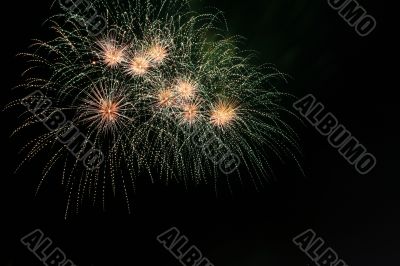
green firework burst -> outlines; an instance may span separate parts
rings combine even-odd
[[[226,32],[215,25],[224,25],[224,17],[219,13],[198,14],[190,10],[188,2],[173,0],[151,1],[147,0],[95,0],[83,8],[76,6],[68,7],[64,6],[59,14],[50,18],[47,23],[54,37],[47,41],[35,41],[31,48],[31,52],[22,54],[31,65],[24,74],[26,81],[19,86],[30,91],[39,90],[53,103],[42,111],[40,116],[49,117],[57,110],[63,112],[70,122],[37,137],[27,144],[28,155],[23,163],[30,160],[43,150],[51,147],[52,155],[44,169],[42,183],[56,165],[62,165],[64,170],[62,174],[68,197],[67,214],[70,209],[78,210],[84,199],[89,198],[94,202],[104,202],[107,188],[111,187],[113,192],[122,191],[130,208],[128,191],[135,188],[135,181],[138,176],[149,176],[153,182],[167,183],[173,180],[187,184],[205,183],[215,185],[221,176],[232,173],[240,177],[244,170],[255,184],[261,184],[273,173],[269,163],[270,156],[295,159],[299,151],[295,134],[291,128],[281,117],[281,113],[290,113],[281,104],[281,100],[288,95],[278,90],[273,84],[286,77],[271,65],[255,66],[250,63],[252,55],[241,51],[238,47],[239,37],[226,37]],[[87,169],[81,165],[80,157],[86,152],[90,143],[104,154],[104,161],[95,169]],[[71,155],[71,143],[60,142],[60,135],[65,139],[77,129],[86,138]],[[27,112],[23,123],[15,132],[19,132],[44,121]],[[98,32],[92,32],[95,17],[102,19],[97,25]]]

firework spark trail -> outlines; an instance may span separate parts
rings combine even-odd
[[[64,110],[73,117],[73,121],[105,155],[105,163],[95,171],[83,170],[76,159],[72,159],[50,136],[42,135],[29,154],[29,160],[47,147],[55,147],[56,151],[45,168],[46,176],[58,163],[63,169],[62,178],[68,194],[68,204],[67,213],[74,209],[78,211],[86,196],[96,203],[100,198],[103,204],[110,184],[113,192],[122,191],[130,207],[128,192],[130,187],[135,188],[135,178],[141,174],[147,174],[153,182],[160,181],[167,184],[173,180],[191,184],[207,183],[215,185],[218,181],[219,167],[203,152],[213,146],[199,148],[192,140],[192,134],[214,137],[240,159],[242,165],[236,172],[239,177],[241,168],[250,174],[254,185],[259,186],[273,172],[268,162],[271,155],[281,159],[289,157],[297,161],[298,148],[295,134],[288,124],[281,119],[281,112],[288,112],[279,102],[287,94],[279,92],[272,83],[285,77],[271,66],[256,67],[249,63],[251,56],[241,52],[237,45],[238,37],[224,37],[224,31],[214,26],[225,21],[219,14],[195,14],[186,2],[175,0],[152,1],[148,0],[94,0],[91,5],[107,20],[106,29],[98,36],[92,36],[85,27],[83,14],[69,10],[50,18],[48,24],[57,37],[47,41],[36,41],[32,46],[34,52],[21,54],[31,65],[24,74],[26,81],[18,87],[30,90],[38,88],[55,99],[56,108]],[[37,123],[34,118],[29,116],[18,132]],[[46,75],[38,74],[37,69],[45,70]]]

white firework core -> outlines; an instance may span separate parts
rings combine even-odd
[[[212,108],[211,112],[211,116],[210,120],[213,125],[219,127],[225,127],[229,125],[234,122],[237,117],[237,110],[234,104],[228,102],[220,101],[217,105]]]
[[[125,58],[125,52],[126,48],[122,47],[119,46],[115,40],[110,39],[106,39],[98,42],[98,46],[100,47],[100,57],[104,64],[111,68],[115,68],[123,62],[124,62]]]
[[[86,122],[103,132],[113,131],[115,134],[128,121],[133,119],[129,117],[125,114],[133,109],[133,104],[129,102],[128,98],[123,92],[117,91],[110,91],[110,89],[104,85],[100,85],[95,87],[83,102],[81,109],[80,119],[84,122]]]
[[[194,84],[193,82],[186,80],[178,80],[177,85],[176,83],[175,90],[176,92],[178,97],[182,100],[186,101],[191,99],[195,97],[197,92],[197,84]]]
[[[138,56],[134,56],[129,63],[127,70],[128,74],[132,75],[133,76],[144,76],[147,74],[151,67],[151,63],[150,59],[146,56],[140,55],[136,55]]]

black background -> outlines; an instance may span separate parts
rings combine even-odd
[[[156,240],[156,236],[175,225],[216,265],[272,265],[312,265],[311,261],[292,243],[292,238],[309,228],[313,229],[350,265],[398,265],[399,248],[396,228],[399,223],[397,216],[399,204],[395,179],[399,175],[388,170],[398,159],[394,147],[397,131],[386,129],[389,114],[394,112],[396,104],[391,104],[386,82],[388,74],[388,19],[384,12],[391,8],[378,1],[359,1],[378,22],[378,27],[370,36],[362,38],[324,1],[288,0],[209,0],[194,3],[195,8],[211,6],[224,11],[231,33],[247,37],[241,48],[257,51],[259,63],[273,63],[283,72],[293,77],[285,89],[299,97],[312,93],[378,158],[378,166],[366,177],[359,174],[310,126],[295,125],[303,140],[305,177],[293,165],[277,166],[277,179],[258,191],[250,187],[236,187],[232,196],[228,193],[215,194],[212,188],[200,186],[186,189],[180,185],[162,186],[143,186],[137,190],[133,200],[133,212],[129,215],[122,204],[113,203],[105,210],[88,207],[78,215],[64,219],[65,195],[56,173],[37,197],[34,189],[38,183],[44,161],[36,160],[17,173],[13,173],[23,155],[18,155],[18,144],[26,139],[8,137],[18,123],[14,112],[1,112],[2,154],[1,168],[2,238],[5,254],[0,260],[0,265],[42,265],[20,242],[19,238],[39,227],[78,265],[181,265]],[[3,7],[2,26],[2,89],[1,106],[13,99],[11,89],[21,81],[20,74],[25,68],[24,62],[15,56],[19,52],[25,51],[33,38],[45,37],[47,30],[41,24],[52,12],[50,8],[51,1],[14,1]]]

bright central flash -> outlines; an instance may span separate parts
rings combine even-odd
[[[109,100],[103,100],[99,112],[101,115],[102,120],[105,122],[112,122],[116,120],[119,114],[119,104],[115,102],[113,102]]]
[[[199,105],[194,103],[190,103],[192,104],[187,104],[182,107],[183,121],[189,124],[194,124],[199,117]]]
[[[119,92],[112,92],[108,91],[106,86],[102,84],[93,90],[84,101],[84,104],[81,108],[81,119],[91,124],[101,131],[105,132],[110,131],[116,132],[117,130],[125,125],[127,121],[133,120],[125,114],[134,108],[123,91]]]
[[[101,51],[101,57],[104,64],[111,68],[115,68],[125,60],[125,48],[122,48],[117,46],[115,41],[107,40],[98,43],[100,47]]]
[[[193,82],[183,80],[179,80],[175,88],[178,95],[181,99],[185,100],[189,100],[193,98],[196,94],[197,90],[197,85],[192,83]]]
[[[151,66],[150,64],[150,60],[145,56],[135,56],[131,61],[129,64],[128,69],[128,73],[134,76],[143,76],[147,74]]]
[[[212,109],[211,114],[211,122],[214,126],[223,127],[230,125],[237,117],[237,113],[236,108],[233,103],[223,102],[221,101]]]

